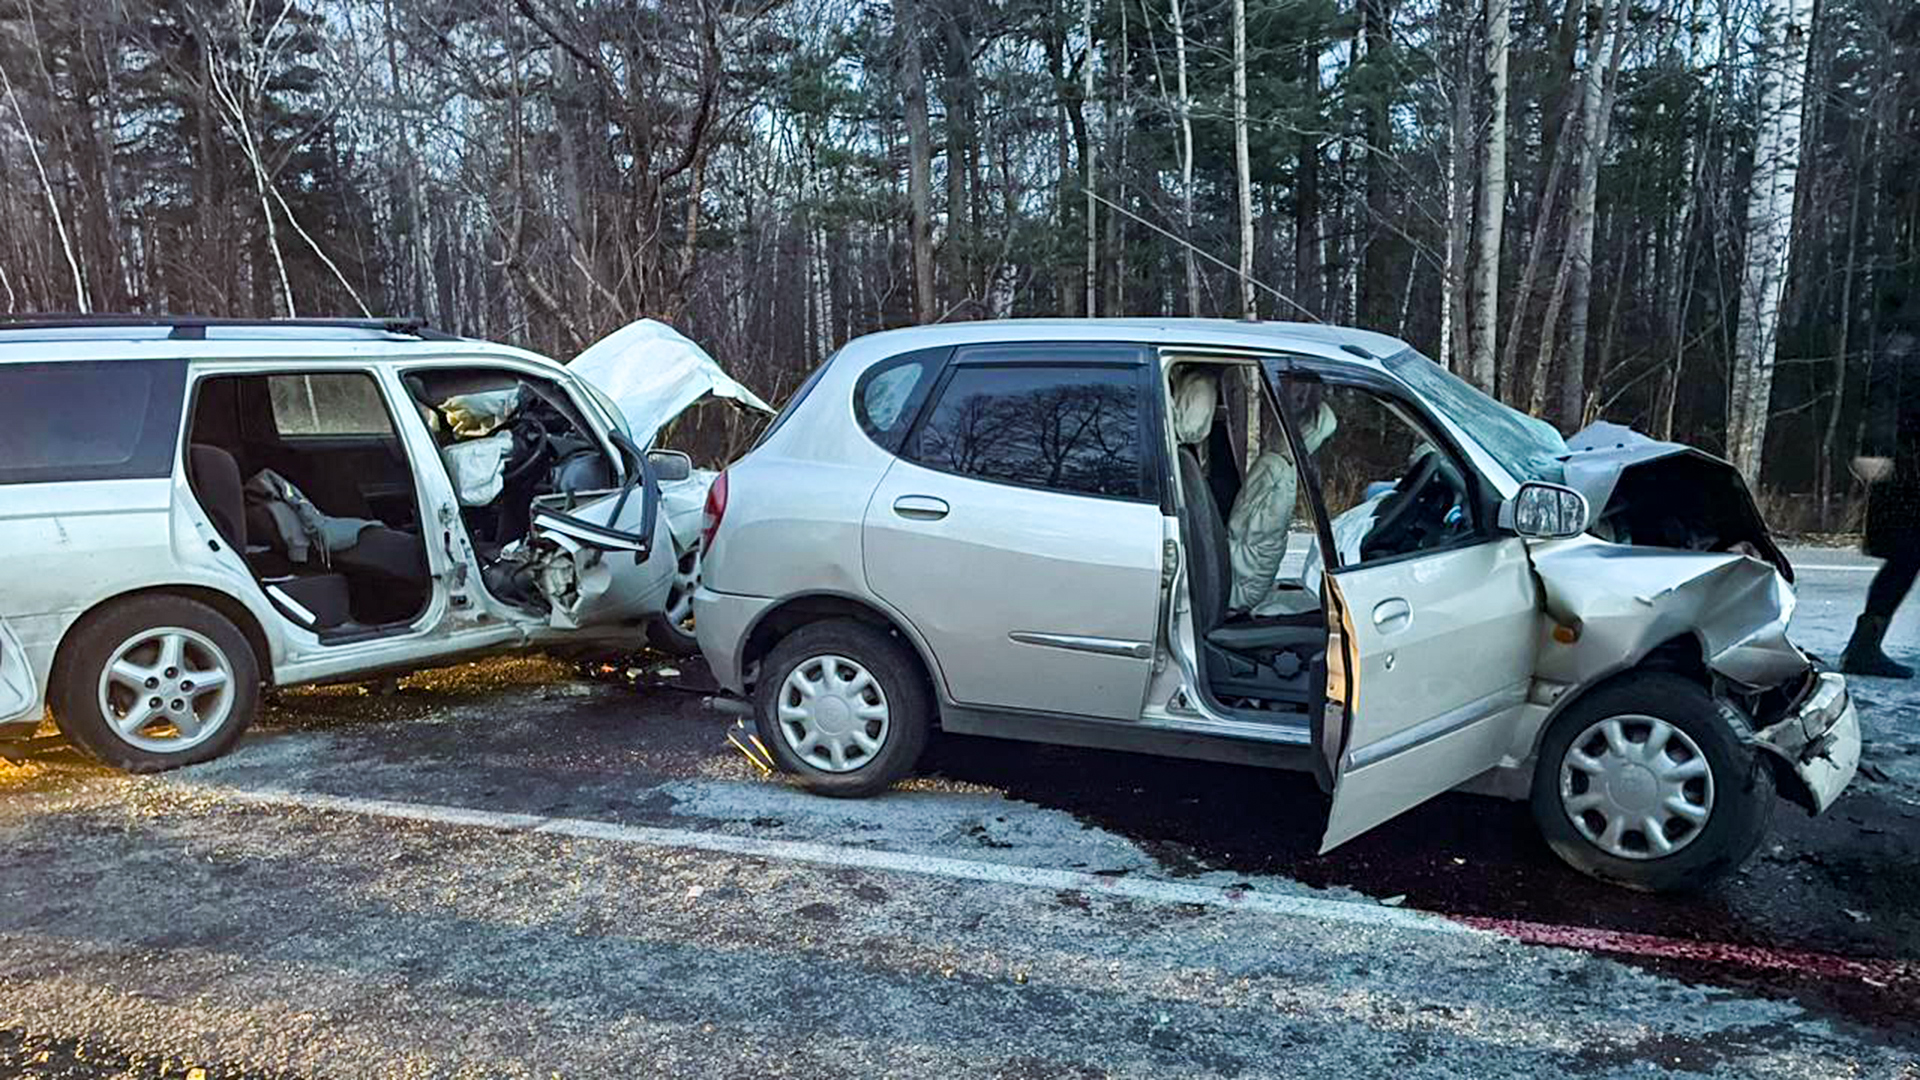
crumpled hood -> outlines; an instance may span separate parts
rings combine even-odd
[[[1772,564],[1791,583],[1792,567],[1773,539],[1742,476],[1730,462],[1684,444],[1657,440],[1618,424],[1600,420],[1566,440],[1571,453],[1562,460],[1563,482],[1586,497],[1596,517],[1597,532],[1605,536],[1610,528],[1625,534],[1609,538],[1640,545],[1726,551],[1738,544],[1750,545],[1754,554]]]
[[[724,371],[710,355],[685,336],[660,321],[644,318],[607,335],[574,358],[567,367],[599,388],[619,407],[629,424],[631,437],[638,446],[649,447],[659,430],[694,403],[709,394],[767,414],[776,410]]]

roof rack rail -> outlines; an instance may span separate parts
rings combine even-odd
[[[173,315],[48,313],[0,314],[0,330],[117,327],[170,328],[170,338],[186,340],[204,339],[208,328],[231,327],[300,327],[320,329],[356,329],[415,337],[424,340],[457,340],[456,336],[432,328],[425,319],[418,316],[362,318],[250,318]]]

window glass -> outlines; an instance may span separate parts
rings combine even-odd
[[[187,367],[183,361],[128,361],[0,364],[0,484],[74,480],[166,477],[172,470]]]
[[[276,431],[283,436],[389,436],[394,432],[377,382],[366,373],[328,373],[269,376],[269,392]]]
[[[891,451],[898,451],[950,349],[938,348],[905,354],[877,364],[862,375],[855,389],[855,412],[861,427],[881,446]]]
[[[1130,367],[960,366],[942,388],[937,403],[918,429],[909,456],[930,467],[988,480],[1091,495],[1128,498],[1151,497],[1143,478],[1139,385],[1136,370]]]
[[[1470,491],[1459,465],[1400,402],[1370,390],[1298,379],[1289,381],[1289,406],[1311,450],[1340,566],[1352,566],[1446,546],[1475,533]]]
[[[1552,425],[1502,404],[1420,354],[1409,349],[1386,361],[1387,368],[1419,392],[1429,405],[1462,427],[1516,479],[1563,480],[1561,461],[1569,452],[1565,441]]]

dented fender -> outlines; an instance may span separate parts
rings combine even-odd
[[[1573,643],[1551,642],[1543,646],[1536,673],[1543,680],[1582,686],[1613,672],[1633,666],[1658,647],[1680,636],[1696,640],[1707,668],[1740,689],[1754,693],[1776,688],[1807,674],[1811,662],[1785,635],[1795,602],[1790,585],[1771,563],[1740,554],[1639,547],[1612,543],[1589,537],[1535,543],[1531,552],[1547,616],[1576,634]]]

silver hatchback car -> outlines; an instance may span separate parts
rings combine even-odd
[[[1777,794],[1819,814],[1856,771],[1861,737],[1845,684],[1787,641],[1792,572],[1732,467],[1704,453],[1602,424],[1571,439],[1496,402],[1391,337],[1337,327],[1172,320],[982,322],[882,333],[853,341],[815,372],[753,448],[710,487],[704,524],[704,579],[694,598],[695,633],[722,686],[750,698],[761,738],[781,766],[812,791],[851,797],[879,792],[910,771],[933,730],[1312,770],[1331,797],[1323,851],[1452,788],[1526,799],[1549,845],[1579,871],[1632,888],[1694,887],[1740,865],[1767,832]]]

